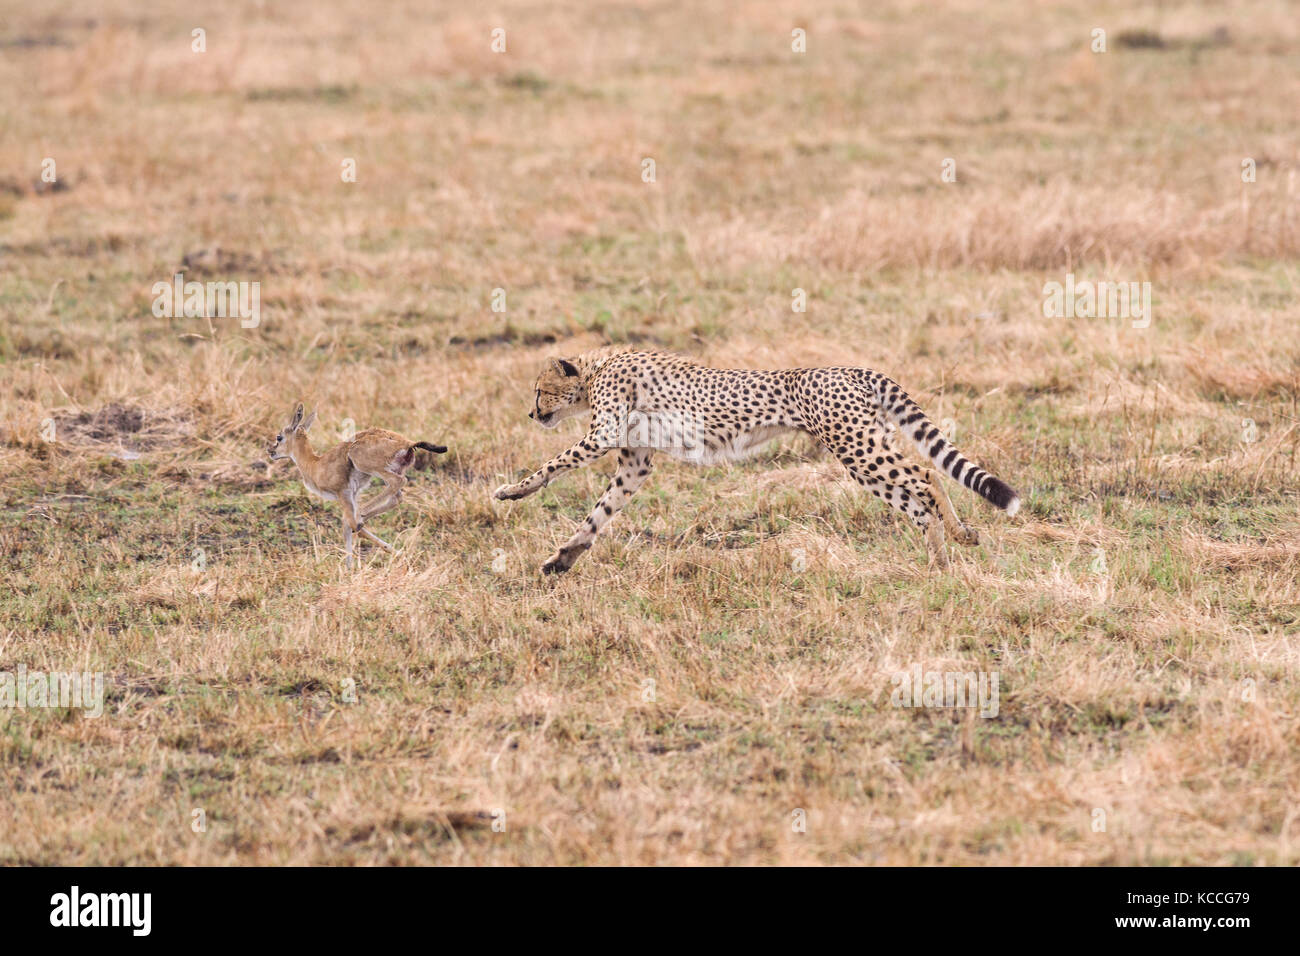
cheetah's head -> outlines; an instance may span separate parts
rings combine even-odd
[[[577,365],[566,359],[555,358],[543,369],[536,382],[534,407],[528,416],[547,428],[553,428],[561,421],[583,413],[590,407],[583,378]]]

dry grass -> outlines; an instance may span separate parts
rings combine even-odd
[[[909,1],[815,14],[793,4],[499,4],[492,16],[392,3],[382,12],[340,3],[98,5],[0,5],[0,553],[8,569],[0,603],[0,669],[103,671],[106,715],[0,709],[0,863],[1299,863],[1300,375],[1294,60],[1300,32],[1287,4],[1104,6],[1082,19],[1068,5],[968,2],[941,17]],[[489,503],[489,489],[535,465],[570,437],[530,427],[528,386],[544,358],[606,341],[648,343],[742,366],[853,362],[884,369],[955,426],[957,443],[1025,493],[1025,511],[1009,522],[956,488],[953,501],[984,536],[945,573],[926,571],[922,541],[798,439],[732,471],[665,464],[592,552],[562,581],[541,580],[536,569],[600,494],[604,465],[513,505]],[[260,461],[265,441],[298,398],[320,409],[319,445],[351,419],[451,445],[379,531],[402,549],[344,573],[336,513],[308,497],[289,470]],[[151,287],[182,267],[190,278],[261,281],[262,324],[153,316]],[[1082,277],[1153,283],[1155,322],[1042,317],[1043,285]],[[891,706],[894,673],[914,668],[999,674],[1000,714]],[[56,158],[59,188],[39,182],[42,158]],[[1087,51],[1092,28],[1108,29],[1109,53]],[[492,27],[507,27],[508,54],[489,51]],[[790,53],[791,28],[808,30],[808,54]],[[189,51],[194,27],[207,30],[207,53]],[[808,291],[808,312],[791,312],[793,288]]]

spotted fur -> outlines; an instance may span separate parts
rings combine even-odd
[[[496,500],[521,498],[538,491],[561,473],[590,463],[616,449],[619,462],[608,488],[577,533],[542,568],[543,574],[567,571],[648,477],[655,452],[704,465],[744,458],[775,437],[792,432],[808,433],[828,448],[861,486],[909,517],[924,532],[933,559],[945,565],[944,527],[961,543],[975,544],[978,536],[957,518],[936,474],[929,466],[912,463],[894,444],[895,431],[913,444],[922,456],[952,478],[1013,516],[1021,505],[1018,495],[1006,484],[962,455],[897,383],[878,372],[856,367],[797,368],[780,370],[715,369],[667,352],[604,348],[569,359],[553,359],[538,377],[530,417],[547,427],[591,410],[593,422],[582,439],[521,481],[495,490]]]

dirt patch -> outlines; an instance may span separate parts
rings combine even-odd
[[[1160,34],[1154,31],[1142,29],[1123,30],[1115,37],[1115,45],[1120,48],[1139,49],[1165,49],[1170,45]]]
[[[276,693],[284,696],[293,697],[307,696],[316,693],[330,693],[330,687],[324,682],[316,678],[306,678],[276,689]]]
[[[497,78],[497,83],[500,87],[539,94],[544,92],[552,86],[551,82],[533,71],[523,71],[513,74]]]
[[[554,332],[523,332],[510,328],[500,332],[473,336],[454,335],[446,341],[449,348],[472,351],[519,345],[530,347],[555,343],[560,337]]]
[[[185,253],[181,261],[181,269],[191,277],[217,276],[222,277],[234,274],[274,274],[292,271],[278,254],[266,251],[257,254],[214,246]]]
[[[1155,31],[1144,29],[1131,29],[1120,31],[1115,38],[1115,46],[1122,49],[1161,50],[1171,50],[1184,48],[1203,49],[1230,46],[1232,42],[1232,36],[1227,27],[1220,25],[1206,35],[1191,37],[1166,37]]]
[[[83,259],[92,259],[116,254],[140,245],[140,240],[113,233],[98,237],[81,238],[55,237],[45,241],[24,243],[20,245],[0,244],[0,254],[30,257],[59,257]]]
[[[0,49],[18,50],[52,48],[71,48],[74,44],[60,37],[53,35],[24,35],[11,38],[0,39]]]
[[[26,181],[9,176],[0,179],[0,195],[6,195],[15,196],[19,199],[26,195],[39,196],[46,196],[58,193],[64,193],[73,187],[66,177],[57,178],[52,182],[46,182],[41,178],[37,177]]]
[[[450,810],[442,812],[433,812],[426,815],[407,813],[349,825],[326,826],[325,831],[331,838],[342,839],[348,844],[363,843],[373,838],[394,835],[422,838],[450,838],[452,834],[491,829],[495,817],[487,811]]]
[[[323,103],[332,104],[348,102],[355,98],[360,88],[356,85],[330,84],[311,87],[282,87],[253,89],[248,91],[245,98],[250,102],[313,103]]]
[[[53,416],[55,442],[70,447],[92,448],[103,447],[125,452],[127,456],[178,445],[193,435],[193,424],[189,410],[175,408],[155,410],[113,402],[97,410],[74,413],[60,413]]]
[[[159,677],[136,676],[132,677],[110,676],[105,683],[105,695],[107,700],[121,700],[134,695],[143,698],[154,698],[172,694],[174,690],[166,679]]]

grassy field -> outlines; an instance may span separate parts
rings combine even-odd
[[[99,2],[3,3],[0,25],[0,671],[102,671],[106,712],[0,707],[0,864],[422,864],[1295,864],[1300,862],[1300,219],[1295,104],[1300,101],[1300,22],[1283,2],[1076,5],[1008,2],[779,3],[496,3],[490,16],[426,4]],[[526,418],[543,362],[607,342],[663,347],[734,366],[867,365],[900,380],[967,453],[1021,491],[1025,508],[1011,520],[949,482],[954,505],[983,535],[944,572],[927,568],[922,536],[849,482],[809,439],[789,440],[732,469],[659,462],[654,478],[570,575],[543,579],[537,570],[601,494],[611,460],[509,505],[488,498],[581,434],[577,422],[548,433]],[[300,399],[319,411],[318,449],[355,422],[451,445],[375,529],[401,547],[344,572],[337,509],[308,496],[288,462],[267,466],[264,446]],[[261,321],[155,316],[153,286],[180,270],[191,280],[260,282]],[[1044,284],[1076,279],[1151,283],[1153,319],[1044,316]],[[998,675],[999,711],[893,705],[894,674],[914,670]]]

